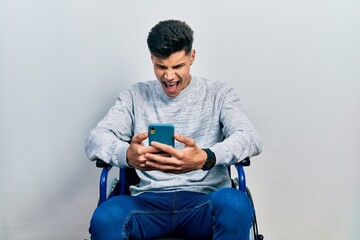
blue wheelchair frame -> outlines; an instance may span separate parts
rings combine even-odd
[[[109,173],[113,166],[109,165],[101,160],[96,160],[96,166],[103,169],[102,170],[100,177],[99,199],[98,206],[112,196],[121,195],[130,195],[129,186],[138,183],[139,179],[136,174],[135,170],[131,168],[120,168],[119,173],[119,181],[111,191],[110,195],[108,197],[108,177]],[[254,208],[255,209],[252,197],[250,191],[247,187],[246,182],[244,167],[250,166],[250,158],[245,158],[245,159],[236,164],[235,165],[237,172],[237,178],[235,183],[232,178],[233,187],[237,188],[241,191],[245,192],[249,198]],[[255,211],[252,225],[253,239],[256,240],[260,240],[264,239],[263,235],[259,234],[258,231],[257,221]],[[229,167],[229,176],[231,176],[230,171]]]

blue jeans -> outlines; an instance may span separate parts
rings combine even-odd
[[[92,218],[90,226],[91,240],[149,239],[154,239],[166,236],[175,236],[190,239],[230,239],[245,240],[249,238],[249,232],[254,214],[254,210],[247,195],[241,191],[231,188],[223,188],[208,194],[184,191],[163,193],[144,193],[137,196],[116,196],[111,198],[100,205],[95,211]]]

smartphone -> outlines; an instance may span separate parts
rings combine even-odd
[[[161,123],[157,123],[155,124],[149,124],[148,127],[149,145],[151,145],[151,142],[154,141],[169,145],[173,147],[175,146],[174,133],[174,125],[170,123],[160,124]]]

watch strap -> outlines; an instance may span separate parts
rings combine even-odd
[[[202,168],[202,170],[209,170],[215,166],[216,161],[216,157],[214,153],[210,149],[206,148],[201,150],[204,150],[206,152],[207,156],[207,158]]]

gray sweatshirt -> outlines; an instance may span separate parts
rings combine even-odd
[[[136,170],[140,180],[139,184],[130,188],[132,195],[136,195],[145,192],[193,191],[207,193],[223,187],[231,187],[227,167],[245,158],[259,154],[261,150],[261,140],[258,133],[249,120],[234,90],[222,82],[215,82],[193,76],[190,84],[175,98],[168,97],[157,80],[137,83],[125,91],[121,92],[115,104],[106,115],[89,134],[86,140],[86,153],[91,160],[101,159],[107,163],[121,168],[127,167],[126,154],[132,136],[147,131],[148,123],[173,123],[175,127],[175,132],[194,139],[200,148],[210,148],[215,154],[217,161],[215,167],[209,171],[197,170],[181,174],[165,173],[158,171],[144,171]],[[183,148],[182,143],[176,142],[174,147],[179,149]],[[144,145],[148,145],[148,141],[144,141]]]

